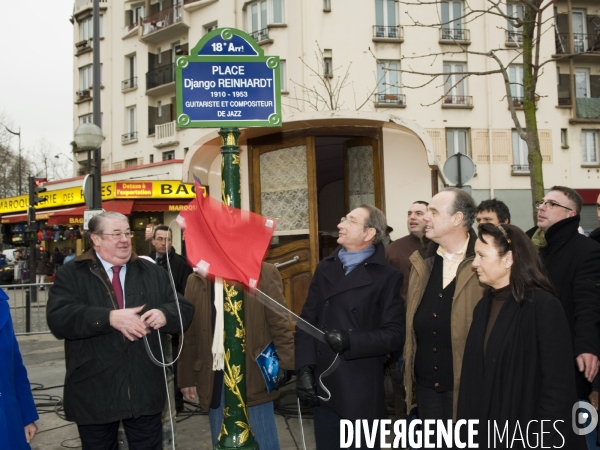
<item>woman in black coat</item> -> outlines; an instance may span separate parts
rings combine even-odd
[[[473,264],[481,283],[489,286],[485,296],[476,306],[464,353],[458,408],[458,419],[479,419],[477,440],[482,448],[544,448],[585,449],[585,439],[575,434],[572,428],[572,409],[577,400],[575,377],[572,369],[573,353],[569,328],[561,303],[551,294],[552,288],[542,270],[539,258],[531,242],[523,232],[515,226],[485,224],[480,227]]]

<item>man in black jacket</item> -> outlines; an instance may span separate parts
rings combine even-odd
[[[130,228],[126,216],[109,211],[93,217],[88,224],[92,249],[77,258],[58,272],[48,300],[47,319],[50,330],[60,339],[65,339],[66,374],[64,392],[64,406],[67,419],[76,422],[84,449],[105,449],[116,450],[119,422],[123,422],[130,450],[162,450],[162,434],[161,413],[165,405],[166,391],[162,369],[151,360],[142,339],[146,337],[151,351],[156,359],[161,360],[161,334],[181,332],[190,325],[194,307],[181,296],[177,302],[164,270],[132,253]]]
[[[174,281],[176,291],[182,295],[184,294],[188,277],[193,273],[185,258],[176,253],[172,245],[172,233],[168,226],[164,225],[158,225],[154,230],[152,240],[152,244],[156,250],[151,252],[149,256],[160,266],[171,273]],[[176,409],[178,413],[184,410],[184,400],[179,386],[176,386],[175,395]],[[178,355],[180,339],[178,334],[174,334],[171,341],[172,345],[173,359]],[[177,380],[177,364],[170,367],[172,367],[175,380]]]
[[[405,311],[399,294],[403,274],[386,262],[382,241],[386,230],[386,219],[381,211],[371,206],[362,205],[340,219],[338,248],[317,266],[301,316],[306,321],[325,332],[326,343],[318,340],[297,326],[295,337],[295,356],[298,397],[305,406],[313,406],[317,450],[340,448],[340,419],[366,419],[372,423],[375,419],[387,419],[383,383],[385,355],[402,350],[405,332]],[[326,399],[329,395],[320,386],[317,391],[316,381],[334,361],[336,353],[342,364],[322,380],[327,389],[331,392],[329,400],[319,402],[319,396]],[[380,448],[378,439],[374,448]]]
[[[168,226],[164,225],[158,225],[154,230],[152,241],[155,250],[150,253],[149,257],[153,259],[158,265],[168,270],[170,269],[175,283],[176,291],[182,295],[185,291],[186,284],[189,276],[193,272],[186,259],[179,255],[172,246],[172,234]]]
[[[555,295],[561,302],[571,329],[574,350],[577,388],[579,399],[588,399],[591,389],[590,383],[598,372],[598,357],[600,353],[600,274],[600,245],[582,235],[578,231],[582,201],[581,196],[573,189],[561,186],[553,186],[537,206],[538,212],[537,228],[528,232],[542,259],[549,279],[555,290]]]

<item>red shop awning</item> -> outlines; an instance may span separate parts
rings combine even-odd
[[[83,212],[88,209],[85,205],[77,207],[55,212],[55,213],[48,217],[48,225],[83,225]],[[133,200],[110,200],[102,203],[102,207],[105,211],[116,212],[126,215],[130,215],[133,204]]]
[[[36,220],[38,221],[47,220],[55,214],[60,213],[65,213],[73,211],[78,209],[81,207],[76,207],[72,208],[69,208],[57,210],[44,210],[36,211]],[[0,221],[2,224],[11,223],[16,223],[27,222],[28,218],[27,213],[19,213],[15,214],[5,215],[1,217]]]

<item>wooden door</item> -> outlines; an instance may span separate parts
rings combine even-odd
[[[278,220],[271,246],[265,261],[276,264],[283,279],[284,293],[288,307],[297,314],[300,314],[306,298],[312,276],[318,262],[318,237],[314,138],[309,136],[267,145],[249,145],[251,162],[250,173],[253,211]]]

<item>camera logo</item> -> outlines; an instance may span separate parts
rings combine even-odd
[[[594,407],[589,403],[581,401],[577,401],[573,406],[572,411],[572,427],[575,434],[580,435],[587,435],[595,429],[598,423],[598,414]]]

